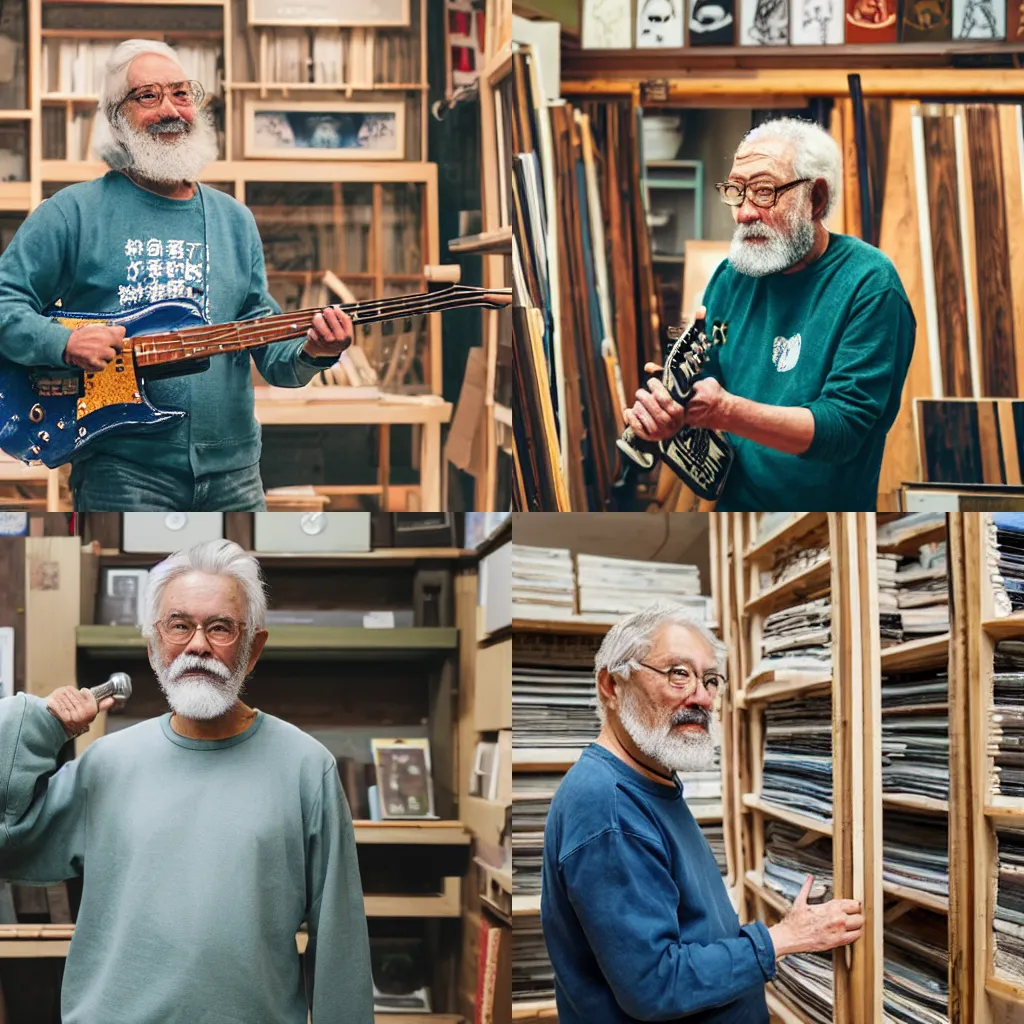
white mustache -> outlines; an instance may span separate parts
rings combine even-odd
[[[178,657],[167,670],[167,683],[178,682],[183,676],[192,673],[199,672],[214,676],[223,681],[230,681],[232,674],[228,668],[216,659],[210,658],[204,658],[190,654],[183,654]]]

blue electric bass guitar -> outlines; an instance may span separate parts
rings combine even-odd
[[[125,327],[124,350],[101,371],[92,372],[71,368],[27,367],[0,358],[0,448],[14,458],[55,468],[79,454],[93,441],[116,430],[164,427],[188,415],[183,411],[156,408],[146,397],[146,382],[153,379],[199,372],[208,367],[210,357],[304,336],[321,307],[250,320],[210,326],[196,302],[176,298],[117,314],[79,314],[51,308],[44,313],[70,329],[91,323]],[[389,321],[469,306],[501,308],[511,305],[511,288],[488,289],[456,285],[425,293],[339,305],[355,325]]]

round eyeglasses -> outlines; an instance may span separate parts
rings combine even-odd
[[[131,101],[145,108],[159,107],[163,102],[165,94],[169,95],[174,106],[181,108],[198,107],[205,95],[202,85],[196,81],[190,80],[165,85],[157,84],[145,84],[132,89],[118,105],[117,110],[125,103]]]
[[[780,195],[800,184],[814,180],[812,179],[798,179],[791,182],[778,186],[765,182],[761,182],[753,184],[739,185],[733,182],[722,182],[715,185],[725,203],[733,207],[741,207],[748,197],[754,205],[760,208],[771,208],[775,206]]]
[[[232,644],[239,638],[242,630],[242,624],[230,618],[222,617],[212,618],[201,624],[185,616],[174,615],[157,623],[156,628],[160,636],[169,644],[176,646],[186,646],[193,638],[197,630],[201,629],[209,642],[214,645],[225,646]]]
[[[702,682],[711,696],[715,697],[724,690],[726,683],[725,677],[718,673],[710,672],[701,677],[685,666],[674,666],[668,669],[659,669],[641,662],[641,666],[668,678],[672,685],[688,693],[696,692],[698,682]]]

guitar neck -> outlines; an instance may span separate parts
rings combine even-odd
[[[135,363],[139,368],[202,359],[216,355],[244,350],[303,336],[313,324],[314,315],[322,312],[323,306],[260,318],[256,320],[189,328],[139,337],[133,347]],[[339,305],[335,307],[348,314],[354,325],[378,323],[404,319],[414,316],[473,306],[502,308],[511,304],[511,289],[488,289],[455,286],[431,292]]]

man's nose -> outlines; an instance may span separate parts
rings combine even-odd
[[[185,653],[197,655],[212,655],[213,651],[206,636],[205,630],[201,630],[197,629],[186,647]]]
[[[709,710],[713,707],[714,699],[706,686],[701,683],[696,690],[688,702],[688,706],[698,706],[703,708]]]
[[[743,204],[736,209],[736,217],[737,223],[745,224],[755,222],[762,219],[761,210],[750,201],[749,197],[745,197]]]

